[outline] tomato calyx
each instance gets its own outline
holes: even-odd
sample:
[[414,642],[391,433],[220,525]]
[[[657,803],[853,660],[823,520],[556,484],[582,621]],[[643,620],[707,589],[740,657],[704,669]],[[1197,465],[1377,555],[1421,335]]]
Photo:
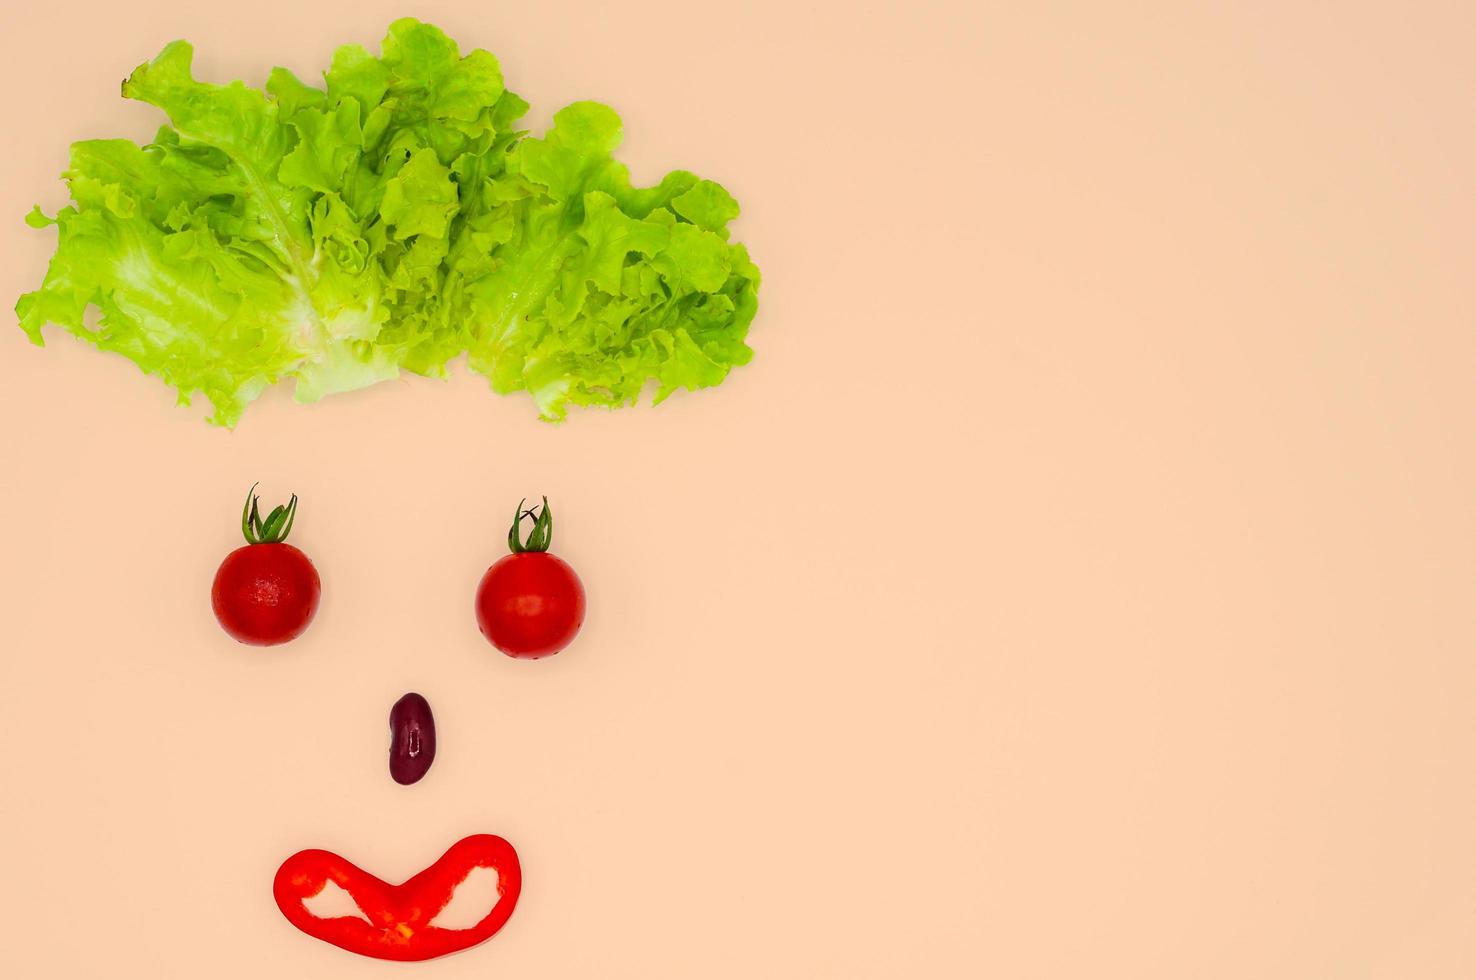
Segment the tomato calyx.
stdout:
[[298,499],[294,493],[288,504],[275,507],[264,520],[261,516],[255,491],[258,484],[253,484],[248,493],[242,515],[241,528],[248,545],[282,543],[289,533],[295,518]]
[[[526,498],[522,500],[515,511],[514,520],[508,534],[508,547],[513,554],[536,553],[547,552],[551,544],[552,530],[552,519],[547,497],[543,496],[542,505],[524,509]],[[525,543],[521,537],[521,526],[523,521],[530,518],[534,521]]]

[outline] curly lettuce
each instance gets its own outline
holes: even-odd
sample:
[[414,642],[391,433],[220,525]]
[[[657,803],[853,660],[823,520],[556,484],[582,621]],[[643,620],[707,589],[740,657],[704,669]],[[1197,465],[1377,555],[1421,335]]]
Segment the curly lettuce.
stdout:
[[16,304],[21,326],[37,345],[48,322],[103,350],[119,353],[177,389],[182,404],[198,393],[210,399],[213,423],[233,427],[249,402],[278,381],[292,380],[297,400],[306,402],[410,373],[441,377],[460,355],[500,393],[529,391],[543,419],[563,419],[570,405],[616,407],[635,404],[649,387],[658,403],[676,390],[715,386],[752,356],[745,338],[756,311],[760,275],[743,246],[728,239],[739,205],[719,184],[676,170],[654,187],[636,188],[614,154],[621,137],[620,119],[609,107],[585,101],[561,109],[548,133],[535,139],[516,127],[529,105],[506,88],[496,58],[481,49],[465,55],[436,27],[406,18],[391,25],[378,57],[355,44],[338,49],[319,87],[275,68],[263,89],[196,81],[190,44],[177,40],[126,79],[123,95],[158,107],[170,120],[146,146],[117,138],[74,143],[65,174],[73,201],[51,218],[34,209],[29,224],[57,227],[58,245],[43,283]]

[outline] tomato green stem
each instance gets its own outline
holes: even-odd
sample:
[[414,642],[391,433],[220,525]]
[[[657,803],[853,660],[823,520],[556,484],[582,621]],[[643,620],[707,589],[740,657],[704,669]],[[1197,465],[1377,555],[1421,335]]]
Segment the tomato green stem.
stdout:
[[258,499],[255,493],[257,484],[253,484],[249,491],[243,509],[241,527],[243,535],[249,544],[279,543],[285,540],[294,522],[298,499],[294,493],[287,505],[279,505],[271,511],[264,521],[260,516]]
[[[552,519],[547,497],[544,496],[542,505],[524,510],[525,498],[520,502],[515,512],[514,520],[508,534],[508,544],[510,551],[514,554],[534,552],[546,552],[551,544],[552,530]],[[522,521],[527,518],[532,518],[534,523],[525,543],[521,539],[520,530]]]

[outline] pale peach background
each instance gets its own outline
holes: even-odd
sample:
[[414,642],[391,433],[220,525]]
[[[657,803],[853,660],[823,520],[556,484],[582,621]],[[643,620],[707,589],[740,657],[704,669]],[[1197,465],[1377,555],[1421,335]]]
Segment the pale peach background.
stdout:
[[[746,207],[737,229],[766,272],[754,362],[719,389],[645,409],[538,424],[526,398],[495,398],[476,377],[395,383],[304,409],[275,391],[232,433],[208,428],[157,382],[58,335],[43,351],[0,329],[0,669],[0,975],[21,978],[546,978],[556,980],[975,978],[1468,978],[1476,974],[1476,286],[1475,9],[1468,3],[605,3],[177,2],[108,2],[12,7],[0,43],[6,150],[0,157],[0,292],[6,303],[39,280],[52,240],[19,224],[33,201],[55,209],[69,140],[152,133],[159,115],[116,98],[119,79],[174,36],[193,39],[205,77],[262,79],[274,63],[311,74],[340,42],[376,43],[392,16],[413,12],[496,54],[539,125],[564,101],[597,96],[624,113],[637,177],[683,165],[726,182]],[[414,968],[359,959],[296,934],[270,902],[271,872],[295,848],[323,845],[397,879],[476,831],[504,833],[524,855],[525,898],[505,933],[474,952]],[[326,585],[321,616],[303,640],[270,653],[234,646],[214,625],[205,595],[249,482],[303,498],[295,541],[315,556]],[[555,548],[583,572],[593,603],[580,643],[551,662],[512,663],[476,634],[468,603],[517,497],[547,492],[559,512]],[[426,782],[406,790],[387,778],[385,715],[408,689],[426,693],[441,719],[442,755]]]

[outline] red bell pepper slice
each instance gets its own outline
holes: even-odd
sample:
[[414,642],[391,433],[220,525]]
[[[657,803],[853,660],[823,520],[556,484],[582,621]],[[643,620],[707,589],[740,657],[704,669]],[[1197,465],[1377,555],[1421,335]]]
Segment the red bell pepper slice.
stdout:
[[[485,834],[468,837],[455,844],[431,866],[399,885],[390,885],[331,852],[314,849],[301,851],[285,860],[275,876],[273,890],[276,903],[289,922],[308,935],[361,955],[389,960],[414,961],[430,959],[475,946],[498,932],[512,914],[521,890],[521,867],[514,848],[503,838]],[[499,898],[486,916],[470,928],[450,929],[430,924],[451,900],[454,891],[476,867],[497,871]],[[319,894],[330,880],[346,891],[365,916],[318,917],[306,908],[303,901]]]

